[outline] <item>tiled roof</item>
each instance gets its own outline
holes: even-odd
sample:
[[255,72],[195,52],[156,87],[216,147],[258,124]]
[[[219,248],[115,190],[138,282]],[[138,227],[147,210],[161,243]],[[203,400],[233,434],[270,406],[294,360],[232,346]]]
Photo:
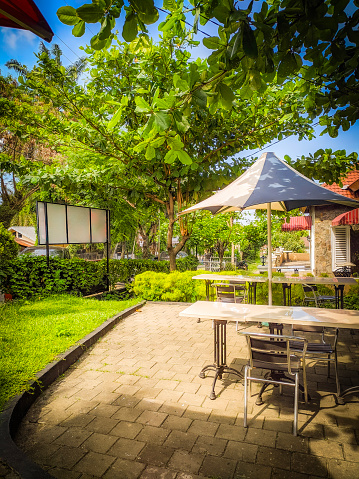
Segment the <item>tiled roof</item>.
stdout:
[[353,199],[359,198],[359,190],[353,192],[350,188],[350,184],[351,185],[359,180],[359,170],[355,170],[350,172],[345,176],[340,178],[343,184],[343,189],[336,183],[329,185],[324,183],[322,186],[334,192]]

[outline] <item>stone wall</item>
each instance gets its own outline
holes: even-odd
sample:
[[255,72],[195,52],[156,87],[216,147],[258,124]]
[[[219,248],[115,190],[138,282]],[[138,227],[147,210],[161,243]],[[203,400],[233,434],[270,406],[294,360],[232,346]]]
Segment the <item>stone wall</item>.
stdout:
[[[315,265],[314,274],[319,275],[322,273],[332,274],[332,259],[331,236],[331,226],[332,220],[341,214],[350,210],[350,208],[339,206],[324,206],[315,208]],[[357,232],[356,236],[355,244],[351,243],[351,256],[356,258],[359,250],[359,232]],[[358,258],[354,263],[358,263]],[[352,236],[353,231],[351,231],[351,240]],[[350,261],[354,262],[353,259]]]

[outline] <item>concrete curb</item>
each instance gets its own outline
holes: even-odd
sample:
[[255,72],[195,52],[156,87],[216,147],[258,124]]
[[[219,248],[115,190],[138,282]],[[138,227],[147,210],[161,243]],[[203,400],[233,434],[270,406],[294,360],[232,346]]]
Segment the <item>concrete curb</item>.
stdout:
[[6,406],[0,417],[0,459],[7,464],[24,479],[49,479],[53,477],[29,459],[19,447],[15,443],[13,438],[22,420],[31,406],[40,395],[46,389],[62,374],[73,364],[78,360],[85,351],[114,327],[118,322],[131,314],[144,305],[147,301],[143,301],[135,305],[110,318],[66,351],[60,355],[58,359],[49,364],[41,371],[36,375],[37,379],[30,384],[31,388],[31,393],[27,391],[13,398]]

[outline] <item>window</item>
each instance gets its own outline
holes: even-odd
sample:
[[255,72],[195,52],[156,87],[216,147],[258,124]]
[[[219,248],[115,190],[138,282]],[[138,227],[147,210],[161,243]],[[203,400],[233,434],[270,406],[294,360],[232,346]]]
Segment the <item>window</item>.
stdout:
[[332,227],[332,268],[333,270],[337,269],[340,264],[350,261],[350,229],[349,225],[345,226]]
[[18,232],[18,233],[17,237],[20,238],[22,238],[22,234]]

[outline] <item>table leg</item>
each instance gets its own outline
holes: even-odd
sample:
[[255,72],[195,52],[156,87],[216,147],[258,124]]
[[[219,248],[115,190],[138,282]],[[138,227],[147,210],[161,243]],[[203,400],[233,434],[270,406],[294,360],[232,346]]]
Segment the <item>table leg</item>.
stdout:
[[206,300],[209,301],[209,297],[210,285],[210,280],[206,280],[205,282],[206,286]]
[[249,283],[248,292],[248,299],[250,304],[256,304],[256,289],[257,283],[255,282],[251,282],[253,283]]
[[227,366],[226,361],[226,330],[227,320],[214,320],[214,360],[213,364],[208,365],[203,368],[198,376],[204,379],[206,371],[214,371],[215,375],[214,380],[212,385],[212,389],[209,397],[213,400],[216,398],[215,391],[215,387],[217,378],[222,379],[223,373],[231,373],[243,379],[243,375],[235,369]]
[[285,283],[282,284],[283,290],[283,296],[284,300],[283,302],[284,306],[291,306],[291,284]]

